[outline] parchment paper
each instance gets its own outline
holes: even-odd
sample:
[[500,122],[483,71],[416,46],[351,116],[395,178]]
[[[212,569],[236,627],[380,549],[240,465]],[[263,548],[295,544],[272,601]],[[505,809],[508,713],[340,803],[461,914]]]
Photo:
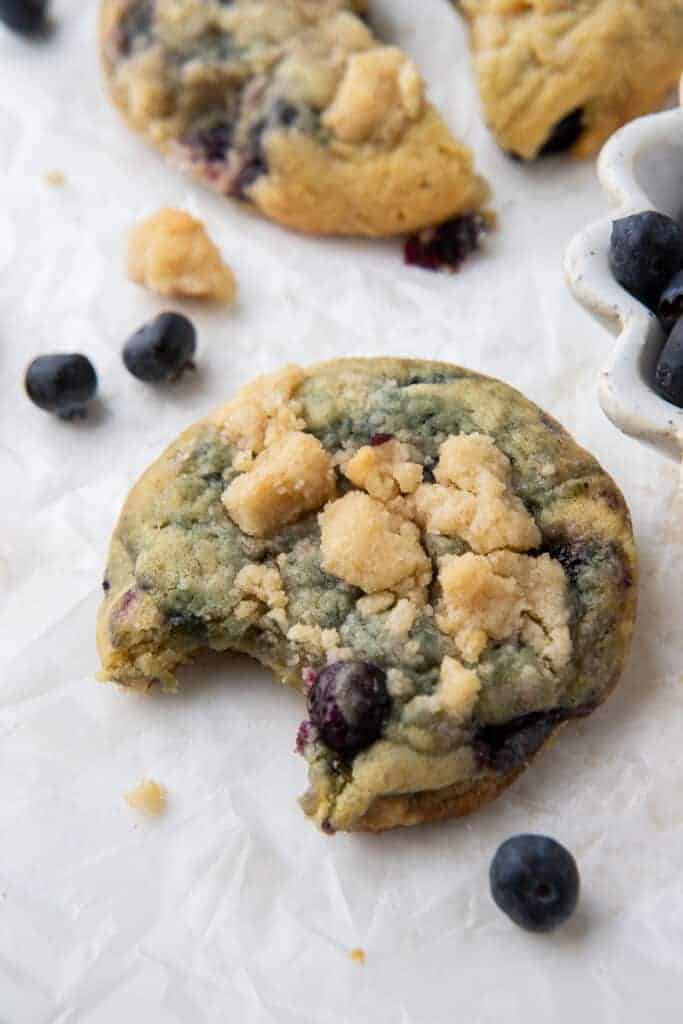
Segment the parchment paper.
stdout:
[[[377,0],[380,26],[417,58],[453,128],[477,149],[480,165],[494,184],[501,227],[485,253],[452,278],[405,267],[396,244],[316,240],[287,233],[188,183],[124,128],[104,96],[95,52],[95,1],[56,0],[57,32],[49,42],[32,44],[0,31],[0,1024],[167,1024],[391,1022],[397,1024],[620,1024],[679,1021],[683,996],[683,796],[681,636],[683,508],[676,465],[615,431],[598,407],[594,388],[612,340],[574,304],[561,278],[561,254],[572,233],[605,209],[592,166],[558,159],[525,169],[498,153],[481,122],[461,22],[445,0]],[[304,820],[295,799],[305,786],[305,763],[292,753],[301,703],[248,661],[207,657],[186,674],[180,696],[143,698],[95,682],[94,622],[108,538],[123,497],[138,474],[180,429],[221,402],[246,380],[285,362],[389,353],[447,359],[505,378],[557,416],[616,475],[632,507],[642,559],[641,611],[632,661],[618,693],[589,721],[573,726],[504,799],[469,820],[377,837],[320,835]],[[138,217],[168,202],[201,215],[237,272],[242,296],[234,312],[185,306],[200,330],[199,371],[175,387],[153,390],[126,374],[119,353],[127,334],[167,305],[127,281],[124,272],[124,233]],[[580,911],[563,931],[539,939],[516,930],[491,903],[487,879],[489,860],[499,842],[518,830],[549,833],[567,844],[579,861],[584,886]],[[83,351],[96,362],[102,398],[87,423],[66,425],[30,406],[21,388],[29,358],[49,351]],[[124,803],[123,792],[148,775],[168,786],[169,810],[158,822],[141,819]],[[49,186],[43,176],[54,169],[67,175],[64,187]],[[355,946],[366,950],[364,967],[348,955]]]

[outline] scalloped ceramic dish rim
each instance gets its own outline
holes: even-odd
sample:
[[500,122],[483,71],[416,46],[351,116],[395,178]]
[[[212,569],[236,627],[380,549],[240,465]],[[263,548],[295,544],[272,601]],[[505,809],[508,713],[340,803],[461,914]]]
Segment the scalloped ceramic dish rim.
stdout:
[[[656,394],[649,383],[665,336],[654,314],[620,287],[609,271],[607,253],[613,220],[646,209],[662,209],[638,182],[635,168],[639,159],[655,148],[675,150],[679,157],[683,184],[683,107],[636,119],[615,133],[602,149],[598,161],[598,176],[613,208],[609,215],[590,225],[573,238],[565,254],[564,267],[569,286],[578,301],[618,338],[609,363],[601,375],[599,390],[600,403],[607,416],[623,432],[661,449],[670,456],[680,458],[683,445],[683,411]],[[679,145],[673,145],[670,139],[678,137]],[[683,207],[683,186],[680,205],[677,214]]]

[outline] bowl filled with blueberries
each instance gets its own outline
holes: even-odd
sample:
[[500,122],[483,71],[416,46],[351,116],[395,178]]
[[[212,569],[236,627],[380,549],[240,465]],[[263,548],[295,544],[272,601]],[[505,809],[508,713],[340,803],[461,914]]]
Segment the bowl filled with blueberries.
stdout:
[[565,256],[565,272],[574,296],[618,339],[600,380],[600,402],[606,414],[621,430],[680,459],[683,449],[683,107],[637,119],[618,131],[603,148],[598,161],[598,175],[612,207],[611,214],[583,230],[571,241]]

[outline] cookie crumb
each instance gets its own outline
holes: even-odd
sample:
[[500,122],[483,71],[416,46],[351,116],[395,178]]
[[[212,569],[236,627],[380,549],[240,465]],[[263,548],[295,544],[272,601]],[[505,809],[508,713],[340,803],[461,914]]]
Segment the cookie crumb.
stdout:
[[66,176],[62,171],[56,170],[52,170],[45,173],[44,178],[45,181],[48,185],[56,187],[63,187],[66,183]]
[[209,236],[203,223],[184,211],[170,207],[161,209],[156,213],[144,219],[130,231],[128,246],[128,274],[131,280],[166,297],[203,299],[229,303],[235,299],[237,291],[236,280],[231,270],[223,260],[218,249]]
[[351,959],[357,963],[361,965],[365,965],[366,961],[366,952],[361,948],[354,948],[349,954]]
[[141,812],[146,815],[155,817],[161,815],[167,807],[167,792],[164,786],[152,779],[146,779],[125,794],[125,799],[130,807]]

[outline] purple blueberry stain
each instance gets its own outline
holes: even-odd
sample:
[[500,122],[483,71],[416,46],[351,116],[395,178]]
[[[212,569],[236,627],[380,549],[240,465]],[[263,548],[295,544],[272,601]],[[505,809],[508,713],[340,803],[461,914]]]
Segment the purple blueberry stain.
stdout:
[[306,691],[310,691],[316,681],[317,675],[314,669],[307,667],[302,672],[302,680]]
[[206,125],[195,128],[185,139],[185,143],[199,158],[211,163],[221,162],[225,160],[233,142],[234,134],[234,122],[226,117],[222,117],[214,120]]
[[484,217],[479,214],[466,214],[447,221],[440,225],[422,230],[408,237],[404,245],[404,260],[406,264],[433,271],[445,270],[453,272],[457,271],[468,257],[480,248],[486,225]]
[[112,623],[115,625],[126,619],[131,608],[136,604],[139,595],[136,588],[131,588],[124,593],[115,607],[112,617]]
[[482,726],[475,734],[472,744],[478,766],[499,772],[506,773],[526,763],[538,752],[557,726],[565,721],[588,716],[594,709],[593,703],[573,708],[555,708],[526,714],[503,723]]
[[373,447],[380,447],[394,439],[394,435],[389,433],[376,433],[369,439],[369,445]]
[[299,727],[295,743],[295,752],[301,755],[304,755],[306,747],[315,742],[317,738],[317,731],[311,720],[304,720]]

